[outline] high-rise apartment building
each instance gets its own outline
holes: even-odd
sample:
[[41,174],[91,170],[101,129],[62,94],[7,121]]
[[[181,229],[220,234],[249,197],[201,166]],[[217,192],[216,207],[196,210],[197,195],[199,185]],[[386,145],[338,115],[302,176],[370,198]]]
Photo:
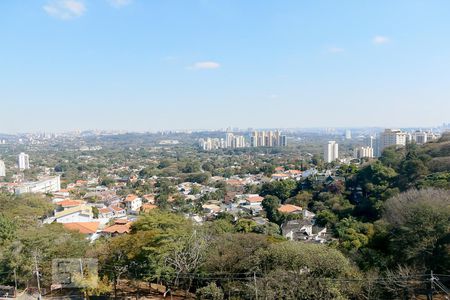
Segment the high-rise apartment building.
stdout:
[[234,137],[233,133],[229,132],[228,133],[227,131],[225,140],[226,142],[226,148],[232,148],[233,139]]
[[287,145],[287,140],[286,136],[281,134],[282,133],[278,130],[274,131],[256,131],[252,132],[251,138],[250,141],[250,146],[253,147],[286,147]]
[[359,147],[355,149],[355,157],[359,159],[364,158],[373,158],[374,156],[374,149],[371,147]]
[[1,159],[0,162],[0,177],[2,177],[6,176],[6,171],[5,164]]
[[335,142],[337,141],[329,141],[327,145],[325,145],[324,152],[324,158],[325,162],[329,163],[334,161],[338,159],[339,154],[338,153],[338,143]]
[[378,153],[380,156],[382,152],[386,147],[393,146],[405,146],[408,140],[409,136],[409,134],[398,129],[385,129],[385,131],[381,133],[380,134],[378,141]]
[[234,135],[233,133],[227,132],[226,135],[226,147],[224,148],[241,148],[245,147],[245,140],[244,136],[240,135]]
[[30,168],[29,161],[29,155],[22,152],[22,153],[19,154],[18,159],[18,168],[21,170],[25,170]]
[[433,140],[436,140],[439,136],[436,134],[430,131],[423,131],[419,130],[414,132],[411,134],[411,140],[417,143],[418,144],[424,144]]
[[225,136],[225,140],[224,138],[218,139],[220,138],[213,138],[199,139],[199,145],[203,150],[208,151],[217,149],[228,148],[234,149],[235,148],[242,148],[246,146],[245,141],[245,137],[240,135],[234,135],[233,133],[227,132]]

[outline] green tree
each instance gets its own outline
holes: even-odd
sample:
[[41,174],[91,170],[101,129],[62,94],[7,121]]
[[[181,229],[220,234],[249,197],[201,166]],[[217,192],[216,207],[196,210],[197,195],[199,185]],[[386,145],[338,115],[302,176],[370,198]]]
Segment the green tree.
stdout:
[[355,201],[357,205],[355,209],[355,214],[358,216],[363,216],[369,220],[379,219],[383,202],[392,196],[398,193],[398,188],[396,188],[397,174],[394,169],[385,166],[378,161],[363,168],[347,182],[347,186],[352,192],[352,197]]
[[291,197],[296,194],[297,188],[297,184],[295,180],[289,179],[285,179],[287,180],[276,181],[265,183],[262,185],[261,190],[261,195],[263,196],[270,195],[278,197],[281,201],[285,201],[287,199]]
[[411,266],[415,265],[421,268],[425,271],[431,269],[436,271],[446,272],[450,267],[450,243],[449,239],[450,231],[450,191],[446,190],[428,189],[418,191],[411,190],[390,199],[386,202],[383,217],[391,225],[390,246],[398,263],[404,263]]
[[270,196],[266,196],[262,202],[262,205],[266,213],[266,215],[270,222],[276,223],[276,224],[280,225],[284,222],[285,218],[283,214],[278,211],[278,209],[280,206],[280,201],[278,197],[269,195]]
[[202,300],[223,300],[224,298],[224,294],[221,288],[216,285],[216,283],[212,282],[206,286],[201,288],[196,291],[196,295],[197,299]]
[[257,280],[257,284],[261,293],[260,297],[267,299],[299,299],[299,295],[304,299],[348,299],[354,297],[359,294],[360,290],[359,286],[344,284],[345,280],[359,279],[360,275],[358,271],[344,255],[336,249],[331,248],[324,245],[302,243],[286,242],[271,244],[268,248],[260,250],[257,255],[257,268],[262,274],[262,278]]

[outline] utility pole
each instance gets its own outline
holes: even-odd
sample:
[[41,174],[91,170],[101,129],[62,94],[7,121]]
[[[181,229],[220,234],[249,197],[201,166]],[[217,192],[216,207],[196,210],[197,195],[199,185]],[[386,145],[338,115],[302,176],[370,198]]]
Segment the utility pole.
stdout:
[[433,300],[433,296],[434,284],[434,277],[433,272],[431,269],[430,280],[430,295],[429,299],[432,300]]
[[40,276],[38,267],[37,258],[37,253],[36,251],[34,255],[35,269],[36,277],[37,281],[38,293],[38,299],[40,300],[42,296],[41,295],[40,280]]
[[256,274],[254,271],[253,275],[255,287],[255,299],[258,300],[258,290],[257,285]]
[[83,271],[83,267],[82,260],[80,257],[79,261],[80,271],[81,278],[84,279]]
[[14,274],[15,288],[15,297],[17,294],[17,288],[18,286],[17,281],[17,277],[16,268],[14,268]]

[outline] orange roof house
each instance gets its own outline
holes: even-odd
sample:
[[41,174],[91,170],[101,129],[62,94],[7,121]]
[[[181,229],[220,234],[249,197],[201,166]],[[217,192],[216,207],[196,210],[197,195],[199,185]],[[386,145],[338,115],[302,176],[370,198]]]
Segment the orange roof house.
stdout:
[[99,227],[99,222],[76,222],[72,223],[67,223],[63,224],[64,228],[65,228],[72,231],[77,231],[83,234],[92,234],[96,233]]
[[272,179],[280,180],[289,178],[289,175],[284,173],[277,173],[272,175]]
[[144,212],[148,212],[152,210],[157,208],[159,206],[150,203],[146,203],[142,205],[141,210]]
[[131,229],[131,226],[132,222],[125,220],[121,219],[123,220],[116,220],[115,224],[103,229],[102,233],[114,235],[121,234],[130,233]]
[[248,195],[246,200],[247,202],[255,204],[258,203],[262,202],[264,199],[265,198],[258,195]]
[[302,212],[302,207],[296,206],[297,205],[287,204],[283,204],[285,205],[281,205],[278,209],[279,212],[290,214],[291,213],[298,213]]
[[62,201],[56,203],[57,205],[63,207],[63,208],[74,207],[85,204],[86,202],[82,200],[76,200],[66,199]]
[[287,173],[293,176],[298,175],[300,175],[302,172],[299,170],[289,170],[285,173]]
[[125,199],[125,202],[131,202],[138,198],[137,195],[133,194],[128,194]]

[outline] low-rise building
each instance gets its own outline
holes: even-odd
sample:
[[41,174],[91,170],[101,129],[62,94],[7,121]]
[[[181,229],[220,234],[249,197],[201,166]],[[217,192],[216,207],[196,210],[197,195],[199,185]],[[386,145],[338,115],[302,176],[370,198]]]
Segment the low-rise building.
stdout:
[[126,219],[117,219],[119,220],[115,220],[114,224],[108,227],[104,228],[100,233],[104,236],[114,236],[123,234],[127,234],[131,232],[131,228],[132,222]]
[[86,222],[90,222],[93,220],[93,216],[92,207],[85,204],[81,204],[81,205],[76,206],[64,209],[65,210],[60,211],[56,211],[54,215],[53,220],[57,222],[58,223],[63,223]]
[[278,209],[279,212],[289,214],[301,214],[303,210],[301,209],[303,208],[295,205],[289,204],[283,204],[285,205],[281,205]]
[[311,242],[324,243],[328,241],[331,237],[327,233],[326,227],[315,226],[313,220],[303,220],[293,220],[286,222],[281,226],[282,234],[285,237],[290,240]]
[[15,188],[15,194],[20,195],[20,194],[29,193],[50,193],[59,191],[61,189],[60,176],[57,176],[53,177],[47,177],[35,182],[27,182],[23,183]]
[[263,200],[264,200],[264,197],[262,197],[257,194],[248,194],[245,199],[247,205],[261,205]]
[[139,212],[142,205],[142,199],[139,197],[133,194],[128,194],[130,195],[127,195],[124,201],[126,208],[129,213],[131,213],[135,214]]
[[64,223],[63,226],[68,230],[75,231],[80,233],[86,235],[88,239],[92,241],[96,238],[100,223],[98,222],[75,222],[71,223]]

